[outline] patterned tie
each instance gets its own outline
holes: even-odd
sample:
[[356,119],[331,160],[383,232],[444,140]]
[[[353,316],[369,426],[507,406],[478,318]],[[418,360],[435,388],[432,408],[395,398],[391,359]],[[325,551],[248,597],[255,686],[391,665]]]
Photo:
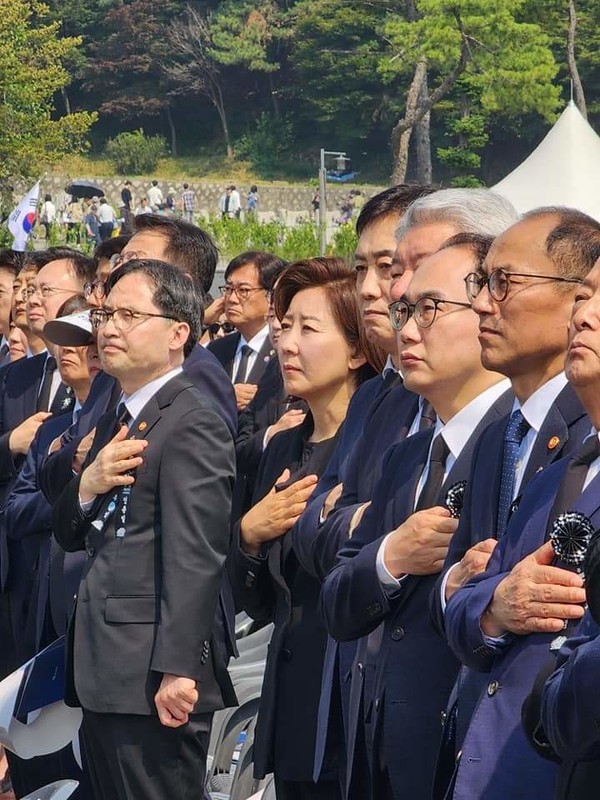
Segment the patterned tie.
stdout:
[[519,409],[512,413],[505,431],[502,468],[497,521],[496,538],[500,538],[507,525],[513,498],[515,479],[515,471],[518,459],[520,444],[531,427]]
[[444,479],[446,460],[450,451],[441,433],[436,436],[433,442],[429,462],[429,469],[426,481],[420,494],[416,506],[416,510],[427,509],[436,505],[438,501],[439,495]]
[[251,347],[247,344],[242,346],[241,351],[241,356],[237,371],[233,383],[236,384],[246,382],[249,359],[253,351]]

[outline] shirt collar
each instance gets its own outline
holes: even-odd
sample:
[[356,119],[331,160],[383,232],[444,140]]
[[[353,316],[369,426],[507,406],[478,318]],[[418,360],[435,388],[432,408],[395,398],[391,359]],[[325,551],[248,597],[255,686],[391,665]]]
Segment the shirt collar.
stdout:
[[537,433],[540,429],[542,424],[548,413],[550,407],[554,402],[567,383],[567,379],[565,374],[562,372],[539,387],[521,406],[516,399],[513,406],[513,411],[520,409],[524,417],[532,429]]
[[151,381],[138,389],[128,396],[123,395],[121,399],[124,403],[132,419],[136,418],[150,399],[171,379],[182,372],[183,368],[180,366]]
[[240,350],[246,343],[256,354],[260,351],[266,341],[269,331],[268,325],[266,325],[248,341],[240,334],[240,338],[236,352]]
[[473,431],[496,400],[511,387],[509,379],[504,379],[485,390],[472,400],[448,421],[445,425],[438,419],[434,433],[434,437],[441,431],[451,453],[455,459],[459,456],[463,448],[473,433]]
[[392,356],[388,354],[385,364],[381,373],[381,377],[385,380],[390,373],[398,373],[398,370],[393,363]]

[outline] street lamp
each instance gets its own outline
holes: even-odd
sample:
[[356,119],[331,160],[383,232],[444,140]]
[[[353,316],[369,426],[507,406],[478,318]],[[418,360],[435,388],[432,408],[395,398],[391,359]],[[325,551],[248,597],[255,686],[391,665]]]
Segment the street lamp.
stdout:
[[335,157],[337,171],[343,173],[346,167],[346,163],[350,161],[345,152],[335,151],[328,151],[321,148],[320,153],[319,186],[319,225],[320,255],[324,256],[326,252],[327,240],[327,212],[326,179],[327,177],[325,163],[325,156],[331,156]]

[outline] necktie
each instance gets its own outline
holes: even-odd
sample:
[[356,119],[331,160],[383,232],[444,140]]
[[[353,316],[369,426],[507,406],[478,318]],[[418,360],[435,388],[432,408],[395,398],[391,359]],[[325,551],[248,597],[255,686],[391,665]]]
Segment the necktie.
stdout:
[[502,469],[498,507],[496,534],[497,539],[502,535],[507,525],[513,500],[515,477],[515,471],[518,459],[520,446],[530,427],[519,408],[512,413],[506,428],[504,438]]
[[251,347],[247,344],[242,346],[241,351],[241,357],[237,371],[233,382],[234,384],[246,382],[249,359],[253,351]]
[[436,413],[432,405],[428,401],[424,400],[421,408],[421,412],[418,429],[420,431],[429,429],[436,423],[437,419]]
[[121,425],[128,425],[131,420],[131,415],[128,410],[126,405],[124,402],[120,402],[117,407],[115,429],[115,433],[120,429]]
[[431,450],[428,475],[416,505],[416,510],[426,509],[435,506],[438,502],[439,494],[443,483],[445,470],[445,464],[449,453],[449,449],[444,439],[442,434],[438,434],[434,440]]
[[56,359],[52,356],[48,356],[45,363],[44,371],[36,406],[36,411],[49,411],[50,397],[53,375],[57,367]]
[[571,510],[576,501],[582,492],[589,465],[600,456],[600,440],[596,434],[586,440],[578,449],[569,463],[560,484],[549,519],[550,528],[556,518],[561,514]]

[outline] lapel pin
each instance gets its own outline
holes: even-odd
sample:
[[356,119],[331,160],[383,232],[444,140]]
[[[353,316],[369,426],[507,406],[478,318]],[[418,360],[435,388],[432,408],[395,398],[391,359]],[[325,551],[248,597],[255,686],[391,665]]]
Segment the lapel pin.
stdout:
[[147,427],[147,422],[143,421],[141,421],[138,426],[138,430],[140,431],[144,431]]
[[552,436],[549,440],[547,446],[549,450],[553,450],[554,449],[558,446],[560,442],[560,438],[557,436]]

